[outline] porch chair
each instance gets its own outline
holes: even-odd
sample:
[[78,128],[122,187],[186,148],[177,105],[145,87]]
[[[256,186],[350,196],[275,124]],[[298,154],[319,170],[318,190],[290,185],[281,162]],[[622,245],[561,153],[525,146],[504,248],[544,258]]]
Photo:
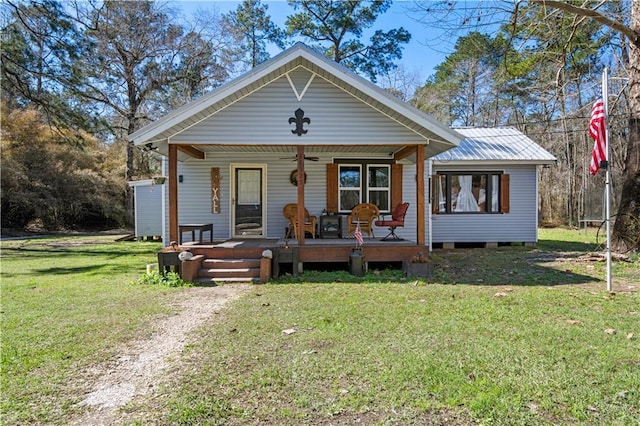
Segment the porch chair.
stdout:
[[398,237],[395,232],[396,228],[404,226],[404,221],[407,211],[409,207],[409,203],[401,203],[396,206],[393,211],[390,219],[385,219],[383,214],[382,219],[375,222],[375,226],[387,226],[390,232],[381,240],[384,241],[391,239],[396,240],[402,240],[402,238]]
[[[283,207],[283,216],[287,219],[289,226],[285,238],[296,238],[298,234],[297,232],[298,228],[298,205],[294,203],[289,203]],[[313,239],[315,239],[317,219],[317,217],[310,215],[307,209],[305,207],[305,219],[303,227],[305,232],[311,233]]]
[[347,217],[348,235],[351,235],[356,229],[359,224],[362,233],[366,232],[371,237],[375,237],[373,230],[373,222],[380,214],[379,209],[375,204],[369,203],[362,203],[355,206]]

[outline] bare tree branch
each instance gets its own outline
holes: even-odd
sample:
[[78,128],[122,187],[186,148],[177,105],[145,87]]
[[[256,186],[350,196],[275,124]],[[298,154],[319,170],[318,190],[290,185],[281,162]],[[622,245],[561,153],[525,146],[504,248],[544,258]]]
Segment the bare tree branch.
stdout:
[[552,7],[560,10],[581,16],[589,17],[598,22],[626,36],[635,46],[640,47],[640,33],[625,25],[620,22],[610,19],[595,10],[607,1],[606,0],[600,3],[597,7],[593,9],[578,7],[564,1],[552,0],[531,0],[532,3],[540,4],[544,6]]

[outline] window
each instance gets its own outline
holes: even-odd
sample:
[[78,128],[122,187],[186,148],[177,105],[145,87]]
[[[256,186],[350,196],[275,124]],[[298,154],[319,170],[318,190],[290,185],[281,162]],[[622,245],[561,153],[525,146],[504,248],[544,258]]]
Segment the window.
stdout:
[[357,204],[361,203],[362,197],[362,192],[361,165],[339,165],[339,211],[349,211]]
[[389,205],[390,183],[390,167],[387,165],[367,165],[368,173],[367,187],[368,197],[368,202],[375,204],[382,211],[389,211],[390,209]]
[[360,164],[338,164],[338,206],[339,212],[347,213],[351,211],[353,207],[360,203],[369,202],[377,205],[381,212],[390,212],[391,168],[389,164],[368,164],[364,162]]
[[433,192],[434,213],[508,213],[508,175],[497,172],[472,172],[468,173],[452,172],[444,172],[433,177]]

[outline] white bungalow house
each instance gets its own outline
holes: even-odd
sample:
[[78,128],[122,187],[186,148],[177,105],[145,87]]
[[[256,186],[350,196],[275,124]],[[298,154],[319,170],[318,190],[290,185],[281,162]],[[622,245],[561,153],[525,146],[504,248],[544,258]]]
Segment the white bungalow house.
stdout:
[[[163,240],[188,246],[200,261],[230,254],[219,250],[234,248],[237,256],[241,246],[277,247],[295,245],[298,263],[346,261],[354,240],[324,238],[321,231],[312,235],[301,232],[292,240],[283,241],[290,223],[283,217],[283,207],[290,203],[298,204],[298,223],[305,222],[305,209],[322,224],[323,219],[337,220],[343,227],[337,236],[348,237],[344,222],[353,207],[360,203],[375,203],[383,214],[389,214],[399,203],[408,202],[410,206],[403,225],[395,232],[404,240],[379,242],[388,229],[375,229],[375,237],[365,241],[364,254],[368,261],[404,261],[429,247],[429,159],[458,146],[465,135],[437,121],[339,64],[299,43],[256,68],[207,95],[176,110],[129,136],[136,146],[153,149],[165,156],[164,169],[167,180],[163,193]],[[446,173],[436,161],[433,173]],[[438,212],[435,227],[445,223]],[[462,214],[450,214],[451,218],[463,218]],[[474,172],[486,169],[471,167]],[[433,235],[442,235],[434,229]]]

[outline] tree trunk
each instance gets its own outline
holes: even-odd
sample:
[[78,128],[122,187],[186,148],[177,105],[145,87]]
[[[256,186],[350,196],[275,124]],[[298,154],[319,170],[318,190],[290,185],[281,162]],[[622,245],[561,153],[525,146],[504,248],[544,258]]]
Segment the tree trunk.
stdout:
[[[126,181],[128,182],[132,181],[135,174],[134,155],[135,157],[135,146],[128,136],[136,130],[134,119],[135,118],[135,109],[131,108],[134,112],[131,112],[127,118],[128,120],[128,126],[126,140]],[[127,224],[132,227],[135,226],[135,200],[133,187],[127,185],[126,192],[126,210]]]
[[[630,89],[629,104],[630,115],[629,120],[629,137],[626,154],[620,203],[613,228],[612,241],[612,250],[619,252],[625,252],[639,249],[640,239],[640,46],[631,40],[629,54],[629,85]],[[631,21],[631,27],[637,34],[640,29],[640,1],[634,0],[632,4]]]

